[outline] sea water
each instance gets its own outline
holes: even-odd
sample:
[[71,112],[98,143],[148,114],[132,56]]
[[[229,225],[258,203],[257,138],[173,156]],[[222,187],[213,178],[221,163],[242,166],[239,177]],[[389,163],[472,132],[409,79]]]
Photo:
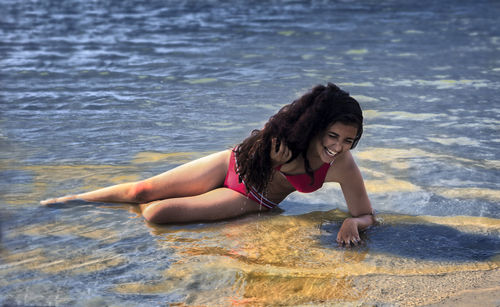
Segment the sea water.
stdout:
[[[471,289],[498,291],[500,240],[499,144],[500,110],[498,95],[500,87],[500,4],[496,1],[228,1],[0,1],[0,231],[0,303],[10,305],[80,305],[145,306],[170,304],[201,305],[245,305],[350,304],[369,303],[417,305],[434,303]],[[81,203],[44,207],[37,203],[42,199],[143,179],[205,155],[234,146],[278,110],[315,85],[334,82],[357,98],[365,113],[365,133],[353,153],[361,169],[374,208],[379,212],[380,224],[363,233],[364,245],[354,249],[340,249],[334,240],[347,209],[338,185],[330,183],[314,194],[293,193],[280,205],[282,211],[215,223],[157,226],[145,223],[133,206]]]

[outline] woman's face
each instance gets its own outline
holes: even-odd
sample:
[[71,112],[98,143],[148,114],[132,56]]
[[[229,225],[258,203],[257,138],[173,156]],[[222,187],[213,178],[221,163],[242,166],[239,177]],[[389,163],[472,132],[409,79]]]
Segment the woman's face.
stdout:
[[336,157],[350,150],[353,143],[356,137],[358,129],[355,124],[348,125],[338,122],[330,125],[323,133],[318,136],[316,143],[316,149],[319,156],[323,162],[327,163],[331,163],[334,159]]

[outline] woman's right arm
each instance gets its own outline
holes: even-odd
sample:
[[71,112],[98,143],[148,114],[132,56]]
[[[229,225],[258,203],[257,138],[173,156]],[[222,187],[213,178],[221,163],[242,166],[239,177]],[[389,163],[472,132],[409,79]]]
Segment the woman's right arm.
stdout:
[[337,242],[341,245],[349,246],[351,243],[357,245],[360,241],[359,231],[363,230],[376,223],[372,206],[367,194],[362,175],[350,152],[345,152],[341,158],[337,159],[327,174],[328,181],[339,182],[351,217],[345,219],[337,235]]

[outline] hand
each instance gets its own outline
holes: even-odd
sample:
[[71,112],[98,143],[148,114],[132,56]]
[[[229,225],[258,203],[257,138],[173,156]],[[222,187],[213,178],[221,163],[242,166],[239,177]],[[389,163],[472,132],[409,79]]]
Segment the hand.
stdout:
[[292,153],[291,151],[286,145],[284,141],[281,141],[278,147],[277,146],[277,139],[273,137],[272,141],[271,150],[271,159],[274,167],[275,166],[281,165],[287,162],[292,157]]
[[346,218],[343,223],[338,233],[337,238],[337,243],[341,246],[345,246],[347,247],[352,245],[357,246],[361,241],[358,229],[358,225],[355,219],[351,218]]
[[41,201],[40,202],[41,205],[49,205],[59,203],[64,203],[77,198],[77,195],[67,195],[69,196],[64,196],[62,197],[49,199]]

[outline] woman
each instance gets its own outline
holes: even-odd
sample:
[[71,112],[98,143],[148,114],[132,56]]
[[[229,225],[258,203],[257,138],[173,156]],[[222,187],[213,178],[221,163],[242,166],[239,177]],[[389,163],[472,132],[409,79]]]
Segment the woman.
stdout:
[[111,202],[140,204],[144,218],[153,223],[167,223],[217,220],[230,218],[275,207],[293,191],[312,192],[320,188],[324,182],[339,182],[352,217],[344,220],[337,237],[338,244],[356,245],[360,242],[359,231],[368,227],[374,223],[372,208],[366,192],[362,176],[350,152],[357,144],[362,134],[362,111],[357,101],[333,84],[319,85],[292,103],[285,106],[267,122],[262,130],[254,130],[250,136],[233,149],[216,153],[180,166],[164,173],[142,181],[121,184],[81,194],[46,200],[42,204],[60,203],[75,199],[96,202]]

